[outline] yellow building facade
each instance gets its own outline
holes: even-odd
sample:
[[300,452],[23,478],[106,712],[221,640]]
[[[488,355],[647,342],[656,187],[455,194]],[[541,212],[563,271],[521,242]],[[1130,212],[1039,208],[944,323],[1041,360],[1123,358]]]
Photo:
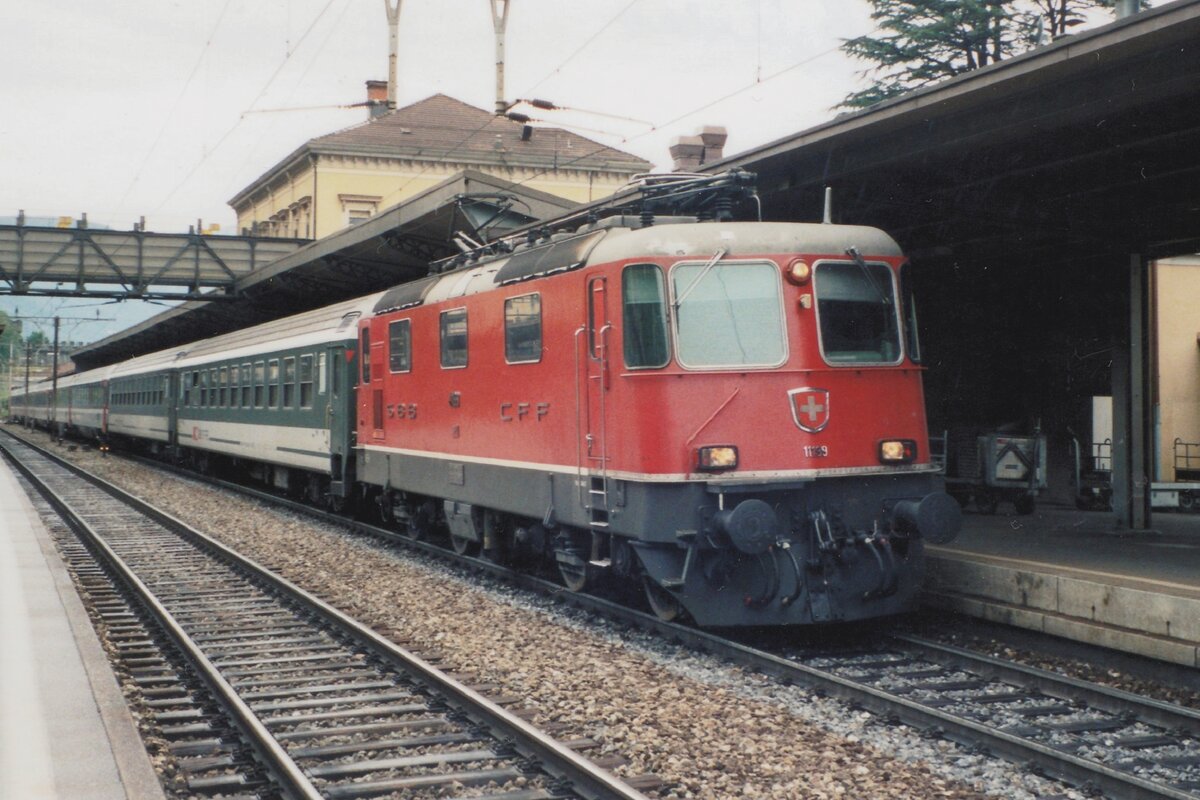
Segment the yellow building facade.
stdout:
[[[1191,456],[1190,469],[1200,468],[1200,416],[1200,255],[1158,260],[1154,268],[1155,296],[1155,336],[1158,467],[1159,480],[1178,481],[1176,457],[1186,453]],[[1198,446],[1185,449],[1175,447],[1176,440]]]
[[642,159],[560,129],[531,128],[440,94],[374,118],[368,122],[307,142],[228,201],[236,213],[239,232],[246,234],[317,239],[358,223],[432,187],[465,169],[473,169],[579,203],[607,197],[626,183],[633,175],[648,171],[652,165]]

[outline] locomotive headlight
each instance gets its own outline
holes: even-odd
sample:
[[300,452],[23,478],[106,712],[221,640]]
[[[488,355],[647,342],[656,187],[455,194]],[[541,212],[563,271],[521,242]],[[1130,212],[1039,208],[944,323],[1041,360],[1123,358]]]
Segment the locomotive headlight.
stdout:
[[738,463],[738,452],[735,446],[708,446],[699,448],[697,467],[699,471],[719,471],[737,468]]
[[898,440],[884,440],[879,443],[879,460],[883,463],[911,463],[915,460],[917,450],[915,441],[906,439]]
[[810,280],[812,272],[809,264],[801,259],[794,259],[788,265],[785,271],[785,275],[788,281],[796,285],[804,285]]

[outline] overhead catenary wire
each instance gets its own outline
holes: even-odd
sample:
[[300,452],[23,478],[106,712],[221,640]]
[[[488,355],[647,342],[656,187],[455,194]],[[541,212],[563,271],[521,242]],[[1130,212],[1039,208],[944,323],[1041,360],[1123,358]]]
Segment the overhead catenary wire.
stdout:
[[[248,106],[248,110],[252,109],[262,98],[288,63],[336,0],[328,0],[293,46],[288,48],[285,56]],[[152,211],[153,214],[162,209],[224,143],[229,137],[242,123],[244,116],[243,114],[218,140],[214,146],[207,149],[200,159]]]
[[231,0],[226,0],[221,9],[190,72],[175,99],[150,147],[146,151],[133,176],[116,205],[120,209],[139,180],[144,169],[160,143],[184,96],[190,87],[211,47],[212,43],[230,5]]

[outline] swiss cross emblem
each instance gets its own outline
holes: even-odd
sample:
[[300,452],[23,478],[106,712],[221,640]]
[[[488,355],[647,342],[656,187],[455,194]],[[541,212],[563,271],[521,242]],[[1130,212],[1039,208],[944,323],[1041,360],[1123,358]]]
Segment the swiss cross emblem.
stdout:
[[805,387],[787,391],[794,421],[801,430],[810,433],[818,433],[826,427],[830,418],[830,392],[825,389],[809,387]]

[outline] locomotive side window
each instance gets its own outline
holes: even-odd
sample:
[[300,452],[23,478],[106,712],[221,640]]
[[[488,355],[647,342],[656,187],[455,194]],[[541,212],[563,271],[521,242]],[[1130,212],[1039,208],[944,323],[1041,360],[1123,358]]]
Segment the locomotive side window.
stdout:
[[283,390],[282,395],[283,401],[282,405],[286,408],[291,408],[295,405],[296,382],[296,361],[294,357],[288,357],[283,359]]
[[253,373],[254,385],[254,408],[262,408],[263,404],[265,389],[265,368],[263,360],[254,363]]
[[817,301],[818,328],[823,356],[828,363],[866,364],[898,364],[901,354],[898,312],[891,269],[882,264],[827,262],[816,265],[814,284]]
[[921,353],[918,335],[918,323],[914,292],[912,282],[912,269],[910,264],[904,263],[900,271],[900,283],[903,313],[905,326],[905,341],[909,358],[916,363],[921,363]]
[[361,344],[359,357],[361,362],[362,380],[363,384],[368,384],[371,378],[370,361],[370,331],[368,327],[363,327],[361,334]]
[[278,359],[272,359],[268,361],[267,370],[267,404],[269,408],[277,408],[279,401],[279,386],[280,372]]
[[667,332],[665,288],[662,270],[656,265],[643,264],[626,267],[622,274],[623,327],[625,365],[630,368],[658,368],[666,365],[669,360],[669,348]]
[[540,298],[539,293],[506,299],[505,304],[505,355],[507,363],[534,363],[541,361],[542,349],[542,324]]
[[313,356],[311,354],[300,356],[299,363],[299,393],[300,407],[304,409],[312,408],[313,402]]
[[759,263],[708,263],[676,264],[671,273],[674,302],[678,357],[681,364],[688,367],[712,368],[781,365],[786,357],[786,344],[782,305],[781,276],[775,264]]
[[451,368],[466,367],[468,362],[468,338],[467,315],[466,309],[456,309],[451,311],[442,312],[440,316],[440,360],[442,368]]
[[411,368],[411,322],[407,319],[391,322],[388,327],[389,343],[389,372],[394,373],[410,372]]

